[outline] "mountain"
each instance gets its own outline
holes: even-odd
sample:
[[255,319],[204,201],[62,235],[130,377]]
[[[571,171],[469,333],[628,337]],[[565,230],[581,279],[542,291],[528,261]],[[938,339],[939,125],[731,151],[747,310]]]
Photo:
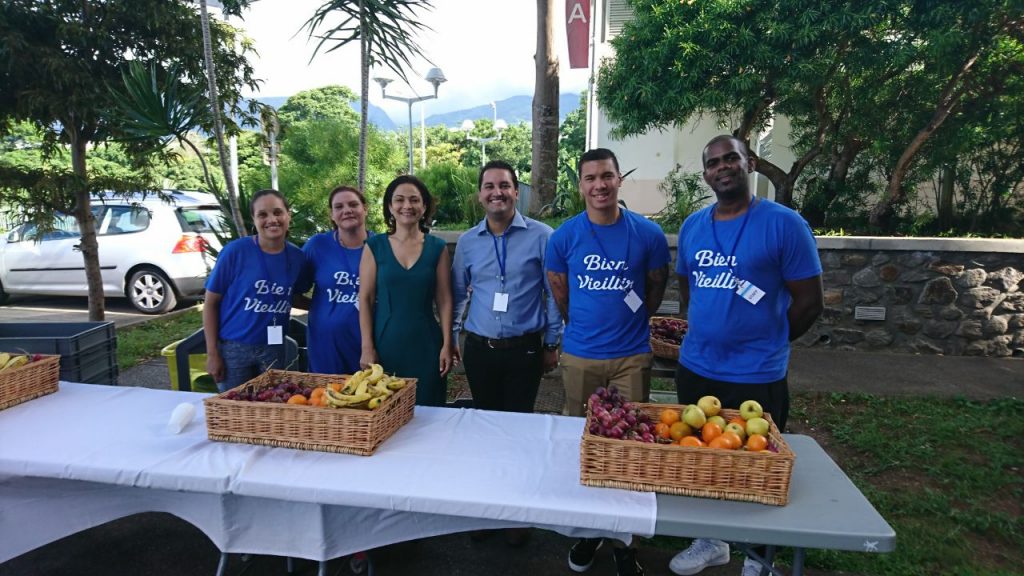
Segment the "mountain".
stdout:
[[[464,120],[492,119],[494,114],[489,102],[474,107],[428,116],[424,121],[427,126],[443,125],[452,128],[459,128]],[[532,96],[521,95],[507,98],[496,102],[497,116],[511,126],[523,121],[528,124],[532,122]],[[402,122],[396,123],[380,108],[370,103],[368,112],[369,122],[382,131],[392,131],[406,128],[406,124]],[[568,113],[579,107],[581,95],[573,93],[560,94],[559,111],[560,122],[565,120]],[[278,108],[286,102],[288,96],[261,97],[259,102]],[[358,101],[350,104],[354,110],[359,111]]]

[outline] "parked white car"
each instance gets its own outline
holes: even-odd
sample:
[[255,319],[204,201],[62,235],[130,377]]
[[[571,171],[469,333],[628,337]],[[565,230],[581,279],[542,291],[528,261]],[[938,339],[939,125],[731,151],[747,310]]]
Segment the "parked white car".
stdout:
[[[213,232],[223,230],[222,210],[212,194],[194,192],[165,191],[171,202],[154,194],[126,196],[101,195],[92,197],[92,211],[96,221],[99,258],[105,297],[127,297],[135,308],[145,313],[160,313],[174,308],[179,299],[194,299],[203,296],[205,280],[214,263],[214,258],[204,244],[219,250],[222,246]],[[18,226],[0,239],[0,303],[6,300],[9,294],[24,294],[77,296],[88,295],[83,257],[79,247],[80,236],[76,220],[71,215],[57,214],[53,231],[41,233],[32,222]]]

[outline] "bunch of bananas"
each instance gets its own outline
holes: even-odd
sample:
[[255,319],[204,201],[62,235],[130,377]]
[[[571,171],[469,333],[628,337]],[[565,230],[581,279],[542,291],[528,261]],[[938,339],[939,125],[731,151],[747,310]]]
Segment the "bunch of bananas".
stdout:
[[372,364],[369,368],[359,371],[347,380],[340,392],[336,392],[328,386],[325,393],[327,405],[336,408],[354,408],[372,410],[378,408],[385,399],[396,391],[406,386],[406,381],[397,377],[385,375],[382,366],[378,364]]
[[17,355],[12,355],[6,352],[2,352],[0,355],[0,371],[19,367],[27,364],[31,361],[31,357],[25,354]]

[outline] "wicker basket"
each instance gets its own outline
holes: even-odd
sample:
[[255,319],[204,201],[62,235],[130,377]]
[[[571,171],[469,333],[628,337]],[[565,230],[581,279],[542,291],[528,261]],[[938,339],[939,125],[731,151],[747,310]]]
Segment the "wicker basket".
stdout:
[[58,391],[60,360],[60,355],[44,355],[41,359],[16,368],[0,371],[0,410],[13,406],[44,395]]
[[[745,501],[784,506],[789,500],[789,487],[795,456],[768,414],[763,415],[770,423],[769,442],[778,452],[765,453],[644,443],[633,440],[610,439],[588,433],[591,417],[589,410],[581,444],[581,483],[588,486],[609,487],[640,491],[650,491],[677,495]],[[635,404],[656,421],[663,408],[683,409],[681,405]],[[739,414],[737,410],[723,410],[721,415],[727,420]]]
[[[680,346],[657,338],[652,332],[649,339],[653,355],[656,357],[674,361],[679,359]],[[652,328],[662,321],[674,318],[666,317],[652,316],[650,319],[650,325]]]
[[[212,440],[369,456],[377,447],[414,416],[416,380],[406,378],[408,384],[388,398],[375,410],[321,407],[224,399],[225,393],[205,400],[208,437]],[[342,376],[305,373],[272,369],[239,387],[267,388],[287,379],[317,387],[339,382]]]

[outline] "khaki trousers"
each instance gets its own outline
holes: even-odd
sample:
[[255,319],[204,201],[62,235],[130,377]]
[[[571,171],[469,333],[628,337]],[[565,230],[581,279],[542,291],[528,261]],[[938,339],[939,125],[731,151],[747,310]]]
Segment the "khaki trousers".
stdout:
[[586,403],[592,393],[599,387],[613,385],[617,387],[621,395],[631,401],[640,402],[648,401],[650,386],[652,353],[647,353],[611,359],[588,359],[563,353],[560,360],[563,368],[562,375],[566,398],[563,414],[571,416],[584,416],[586,412]]

